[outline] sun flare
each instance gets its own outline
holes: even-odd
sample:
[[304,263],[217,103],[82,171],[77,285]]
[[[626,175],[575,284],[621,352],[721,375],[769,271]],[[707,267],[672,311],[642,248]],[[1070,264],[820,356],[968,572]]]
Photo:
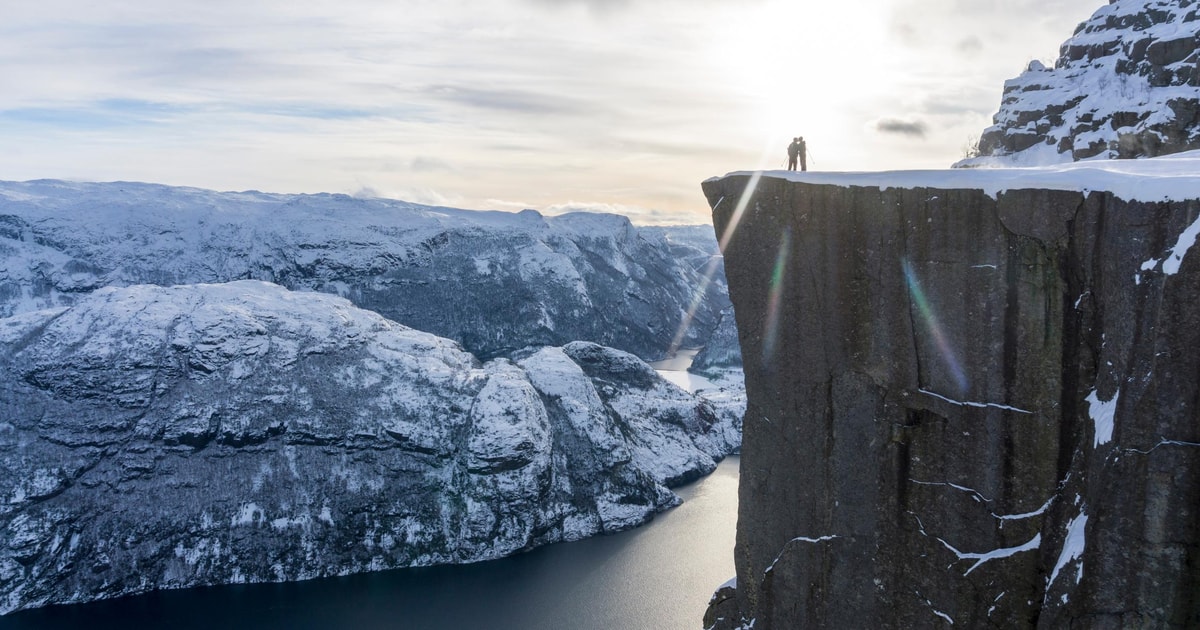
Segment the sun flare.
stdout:
[[[712,49],[715,65],[720,68],[728,89],[734,90],[752,115],[741,125],[773,147],[795,135],[819,136],[832,120],[842,121],[848,116],[840,94],[854,78],[850,69],[872,67],[879,63],[878,43],[884,40],[882,21],[868,16],[879,16],[877,2],[870,2],[853,34],[832,25],[845,24],[844,9],[822,4],[772,0],[728,13],[716,29]],[[766,167],[774,167],[775,154],[770,154]]]

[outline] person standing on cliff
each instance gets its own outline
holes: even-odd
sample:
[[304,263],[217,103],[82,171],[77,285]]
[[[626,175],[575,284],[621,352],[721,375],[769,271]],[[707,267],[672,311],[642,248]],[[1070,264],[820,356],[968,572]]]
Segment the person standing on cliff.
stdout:
[[807,157],[806,144],[803,137],[795,137],[788,148],[788,170],[796,170],[798,159],[801,171],[807,171]]

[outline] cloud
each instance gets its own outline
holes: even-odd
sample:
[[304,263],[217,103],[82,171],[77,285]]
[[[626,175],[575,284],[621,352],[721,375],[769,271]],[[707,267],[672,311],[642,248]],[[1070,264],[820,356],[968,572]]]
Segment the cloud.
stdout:
[[419,173],[444,172],[452,172],[456,170],[449,162],[435,157],[425,156],[417,156],[410,161],[409,165],[409,169],[414,172]]
[[0,110],[0,124],[5,123],[73,130],[111,129],[156,124],[163,124],[188,109],[165,104],[131,99],[108,99],[85,104],[75,104],[47,107],[29,107]]
[[517,212],[523,210],[532,208],[531,204],[524,202],[488,198],[485,202],[487,207],[506,211]]
[[[640,0],[525,0],[531,4],[556,8],[574,6],[583,6],[598,14],[604,14],[612,12],[641,6],[662,4],[671,0],[656,0],[650,1]],[[692,6],[708,4],[721,4],[737,6],[761,4],[764,0],[673,0],[676,5]]]
[[441,100],[476,108],[534,115],[559,114],[585,114],[589,108],[582,103],[554,95],[525,90],[511,89],[490,89],[444,84],[431,86],[426,91],[431,95]]
[[984,48],[983,43],[978,37],[971,35],[959,41],[956,46],[958,51],[966,55],[975,55],[981,52]]
[[[953,0],[870,0],[858,16],[830,4],[775,0],[518,0],[379,3],[371,0],[245,1],[40,0],[8,6],[0,23],[0,65],[7,80],[0,94],[0,134],[8,140],[0,168],[9,177],[79,176],[95,179],[134,179],[210,187],[291,192],[353,191],[445,205],[524,207],[539,209],[575,196],[610,202],[569,206],[629,214],[641,222],[665,222],[671,211],[693,223],[708,220],[696,183],[712,175],[779,162],[783,147],[772,144],[804,129],[822,169],[865,169],[944,164],[956,159],[961,138],[985,126],[1003,86],[1031,56],[1054,51],[1098,0],[1013,0],[1014,5]],[[849,27],[857,39],[846,63],[858,69],[852,86],[836,64],[798,63],[794,36],[764,37],[764,26],[804,24],[803,43],[818,51],[836,50]],[[1076,12],[1076,17],[1051,23],[1047,17]]]
[[631,4],[631,0],[531,0],[532,4],[554,7],[581,5],[596,11],[608,11],[616,9],[623,9]]
[[882,118],[875,122],[874,129],[878,132],[888,134],[893,134],[909,136],[919,138],[924,138],[928,131],[928,126],[924,121],[916,120],[911,121],[893,118]]

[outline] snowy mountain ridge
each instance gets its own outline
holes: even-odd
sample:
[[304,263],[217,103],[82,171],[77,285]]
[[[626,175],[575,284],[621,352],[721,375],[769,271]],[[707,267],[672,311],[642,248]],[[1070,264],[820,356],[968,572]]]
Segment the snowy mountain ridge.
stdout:
[[[289,195],[253,192],[229,193],[137,183],[80,183],[46,180],[27,182],[0,182],[0,316],[72,304],[82,295],[104,286],[196,284],[255,278],[292,288],[338,294],[393,321],[455,340],[483,360],[527,348],[587,340],[622,349],[651,360],[665,356],[680,327],[687,325],[683,345],[702,346],[728,302],[718,264],[714,282],[703,283],[703,275],[718,249],[710,227],[706,235],[698,228],[638,228],[623,216],[579,213],[547,217],[529,209],[518,213],[458,210],[383,199],[362,199],[341,195]],[[684,316],[695,301],[698,305],[689,324]],[[697,302],[695,291],[704,284],[706,292]]]
[[1053,69],[1033,60],[1021,75],[1006,82],[1000,109],[979,141],[979,156],[960,161],[954,166],[1029,166],[1095,158],[1128,158],[1149,157],[1200,148],[1200,8],[1194,0],[1113,0],[1076,28],[1075,34],[1062,45]]

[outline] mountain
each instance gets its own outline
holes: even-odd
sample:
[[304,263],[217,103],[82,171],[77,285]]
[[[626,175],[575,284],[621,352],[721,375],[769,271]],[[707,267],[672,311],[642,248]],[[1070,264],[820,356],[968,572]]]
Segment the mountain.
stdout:
[[979,141],[978,156],[959,161],[955,166],[1024,166],[1096,158],[1127,158],[1150,157],[1200,148],[1200,6],[1193,0],[1113,0],[1076,28],[1074,35],[1063,44],[1053,69],[1033,60],[1023,74],[1005,83],[1000,109]]
[[[724,249],[731,298],[739,319],[747,398],[741,464],[735,579],[717,591],[704,620],[708,630],[975,628],[1199,628],[1200,615],[1200,330],[1200,150],[1141,160],[1098,160],[1035,168],[855,173],[735,173],[703,182],[720,233],[737,224]],[[742,215],[722,199],[741,194],[757,179]]]
[[[393,321],[454,340],[483,360],[511,354],[525,347],[559,346],[582,339],[630,352],[650,361],[662,358],[675,346],[702,347],[728,304],[712,228],[637,228],[622,216],[580,213],[545,217],[530,209],[519,213],[469,211],[339,195],[287,195],[252,192],[228,193],[136,183],[33,182],[0,182],[0,316],[73,304],[82,296],[104,286],[196,284],[255,278],[295,289],[338,294]],[[705,281],[706,270],[716,281]]]
[[733,307],[730,306],[723,311],[717,325],[704,346],[694,359],[690,370],[701,374],[716,375],[728,370],[734,365],[738,370],[742,364],[736,321]]
[[[661,379],[653,369],[631,354],[585,342],[540,348],[482,363],[455,342],[398,324],[336,296],[248,280],[218,284],[106,287],[70,296],[71,305],[23,312],[0,321],[0,613],[53,603],[79,602],[157,589],[224,583],[295,580],[396,567],[485,560],[540,545],[633,527],[679,501],[666,487],[704,475],[741,440],[733,418]],[[126,224],[133,231],[119,247],[148,257],[187,232],[156,233],[145,225]],[[74,237],[61,248],[100,256],[107,228],[99,233],[42,231]],[[163,280],[197,262],[164,259]],[[132,275],[143,258],[127,267],[116,264],[106,273]],[[90,282],[102,275],[97,267],[79,273]]]

